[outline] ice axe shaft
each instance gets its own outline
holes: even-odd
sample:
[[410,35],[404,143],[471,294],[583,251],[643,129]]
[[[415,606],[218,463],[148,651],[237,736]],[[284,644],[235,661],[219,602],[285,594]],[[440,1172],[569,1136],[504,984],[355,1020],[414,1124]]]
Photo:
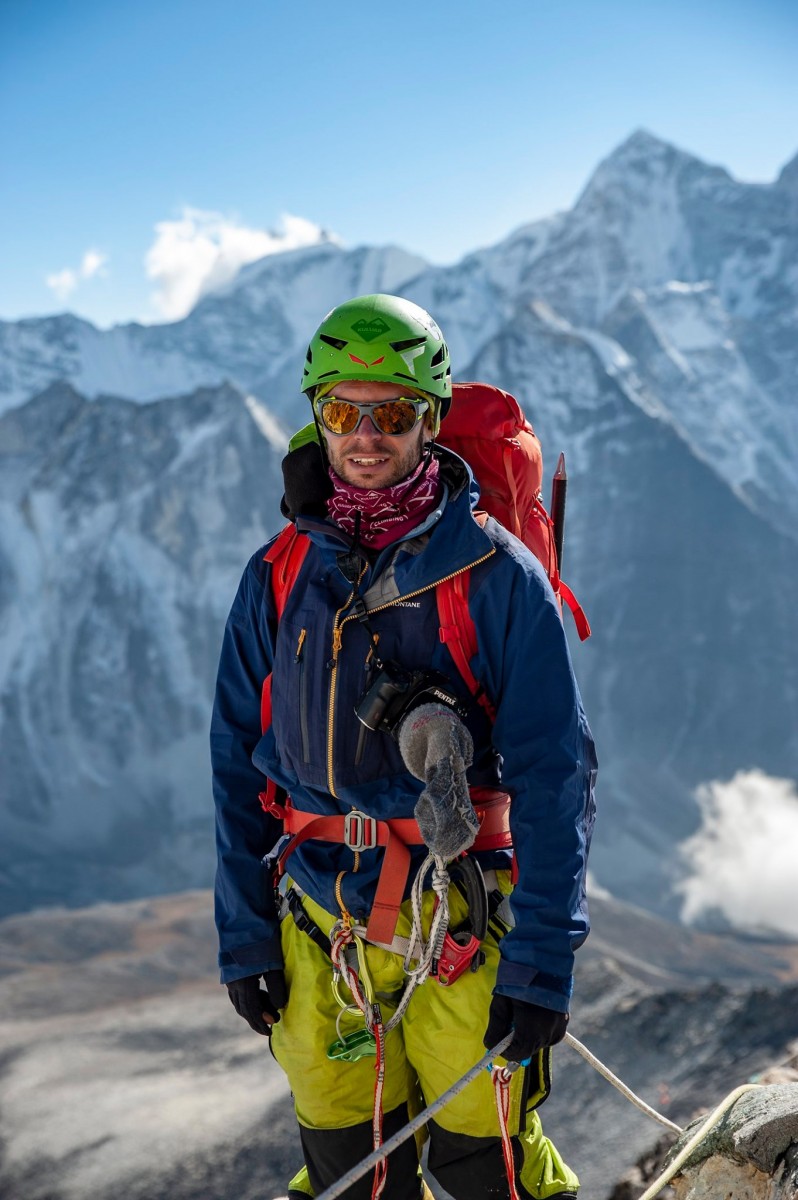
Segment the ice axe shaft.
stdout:
[[552,493],[550,514],[552,519],[558,570],[561,574],[562,566],[564,531],[567,487],[567,476],[564,453],[560,452],[558,461],[552,482]]

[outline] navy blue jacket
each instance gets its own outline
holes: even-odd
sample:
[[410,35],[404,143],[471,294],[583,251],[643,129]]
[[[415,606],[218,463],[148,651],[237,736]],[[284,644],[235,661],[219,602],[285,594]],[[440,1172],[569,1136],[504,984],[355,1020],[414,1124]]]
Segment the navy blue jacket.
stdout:
[[[384,550],[364,574],[359,586],[382,657],[410,669],[431,668],[445,674],[466,701],[470,695],[439,635],[435,583],[470,565],[469,605],[480,647],[471,668],[497,710],[493,729],[476,703],[467,719],[476,747],[469,782],[500,785],[511,794],[511,824],[519,877],[511,900],[516,926],[504,939],[496,991],[566,1012],[572,986],[573,954],[589,931],[584,882],[594,812],[595,750],[575,681],[558,606],[542,567],[522,543],[492,519],[482,528],[471,515],[478,493],[465,463],[449,451],[440,451],[445,496],[434,513],[410,536]],[[354,807],[378,818],[411,817],[423,784],[407,771],[394,741],[385,733],[368,731],[353,711],[370,677],[370,636],[352,610],[352,584],[340,569],[349,541],[333,523],[298,519],[312,543],[278,626],[263,547],[248,563],[230,613],[221,654],[211,732],[218,853],[216,912],[223,982],[279,966],[277,924],[270,875],[262,861],[279,837],[282,827],[258,805],[265,774],[287,790],[297,808],[317,813],[347,813]],[[339,913],[333,883],[343,870],[343,898],[350,913],[364,918],[370,909],[384,851],[363,851],[355,873],[353,852],[343,845],[308,841],[292,854],[288,869],[301,888],[328,911]],[[261,734],[261,688],[271,673],[272,725]],[[424,847],[414,849],[414,866],[424,858]],[[485,861],[506,865],[496,853]]]

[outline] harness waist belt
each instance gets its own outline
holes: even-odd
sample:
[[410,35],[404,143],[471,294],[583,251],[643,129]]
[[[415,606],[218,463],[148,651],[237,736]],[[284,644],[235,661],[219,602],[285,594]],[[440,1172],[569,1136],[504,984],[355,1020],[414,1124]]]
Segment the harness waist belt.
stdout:
[[[390,944],[394,935],[399,908],[403,898],[411,861],[409,846],[425,844],[415,818],[377,819],[357,809],[345,815],[321,815],[294,808],[289,797],[283,805],[261,793],[260,799],[265,811],[283,822],[284,832],[290,835],[290,841],[279,856],[277,867],[278,874],[283,874],[288,857],[301,843],[311,839],[343,844],[356,852],[385,846],[385,854],[367,927],[368,940]],[[509,820],[510,798],[507,793],[487,788],[474,788],[470,795],[481,827],[470,849],[483,851],[512,848]]]

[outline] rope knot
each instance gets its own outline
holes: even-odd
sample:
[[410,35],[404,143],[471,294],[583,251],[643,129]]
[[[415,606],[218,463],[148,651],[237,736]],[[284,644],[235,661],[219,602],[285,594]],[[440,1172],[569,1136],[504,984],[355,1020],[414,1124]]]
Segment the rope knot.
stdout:
[[435,863],[432,873],[432,888],[439,897],[448,891],[450,879],[446,863],[435,855]]

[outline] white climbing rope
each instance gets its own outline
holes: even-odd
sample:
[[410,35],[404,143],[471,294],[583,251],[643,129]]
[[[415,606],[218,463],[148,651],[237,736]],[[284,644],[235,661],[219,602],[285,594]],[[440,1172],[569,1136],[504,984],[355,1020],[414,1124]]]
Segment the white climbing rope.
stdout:
[[600,1074],[628,1099],[632,1103],[643,1112],[670,1130],[677,1133],[682,1133],[682,1128],[659,1113],[639,1097],[580,1042],[570,1034],[566,1032],[564,1042],[574,1049]]
[[[740,1086],[727,1095],[703,1123],[668,1167],[637,1200],[653,1200],[671,1180],[710,1131],[740,1096],[763,1085],[749,1083]],[[632,1091],[580,1042],[567,1032],[564,1041],[577,1051],[595,1069],[639,1109],[675,1133],[680,1134],[685,1130],[654,1110]]]

